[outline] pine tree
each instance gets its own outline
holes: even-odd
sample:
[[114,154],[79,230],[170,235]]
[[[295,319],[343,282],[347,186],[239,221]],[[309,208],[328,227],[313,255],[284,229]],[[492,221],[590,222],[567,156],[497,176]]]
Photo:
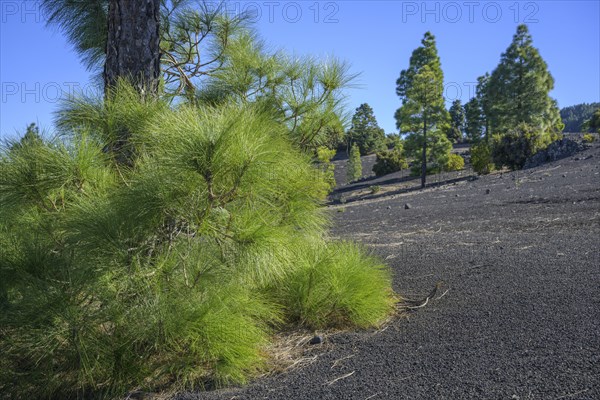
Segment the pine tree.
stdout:
[[491,104],[487,91],[490,76],[487,72],[486,74],[477,78],[476,94],[470,101],[466,103],[464,107],[465,113],[465,131],[470,142],[475,144],[484,136],[486,143],[489,142],[490,133],[489,122],[489,116]]
[[461,104],[461,100],[457,99],[453,101],[452,105],[449,110],[451,124],[450,128],[447,133],[448,139],[455,143],[461,141],[463,137],[463,133],[465,126],[466,120],[465,111]]
[[481,114],[480,118],[482,123],[483,133],[486,143],[489,143],[490,138],[492,133],[490,126],[490,116],[492,107],[491,96],[488,95],[488,91],[490,83],[490,74],[486,72],[484,75],[477,78],[478,83],[476,89],[476,98],[480,108]]
[[15,143],[11,146],[11,149],[17,149],[26,146],[32,146],[39,145],[43,144],[43,140],[40,134],[39,128],[36,123],[32,123],[27,126],[26,131],[24,135],[19,142]]
[[[308,58],[296,63],[292,57],[275,57],[260,49],[259,41],[250,33],[238,39],[220,60],[225,63],[209,83],[219,96],[191,98],[172,106],[170,95],[146,96],[154,90],[130,59],[116,67],[124,79],[109,83],[102,98],[67,98],[58,113],[58,138],[14,149],[0,145],[0,389],[9,388],[13,398],[118,398],[134,390],[171,392],[244,382],[267,367],[264,349],[275,329],[299,324],[308,329],[378,326],[394,309],[390,273],[382,263],[351,243],[331,241],[326,233],[327,216],[320,204],[328,189],[324,176],[311,165],[305,147],[324,139],[325,129],[339,124],[341,89],[348,83],[347,64],[338,61],[320,65]],[[153,42],[143,51],[137,42],[129,55],[153,54],[156,23],[155,0],[130,1],[109,0],[128,9],[111,15],[113,27],[129,23],[116,36],[139,29],[139,40]],[[116,141],[126,138],[134,150],[126,168],[111,158]],[[94,0],[54,0],[52,4],[79,8],[79,3],[93,6]],[[148,24],[136,24],[143,16],[129,17],[146,7]],[[139,61],[142,71],[156,62],[153,56]],[[119,37],[115,48],[119,59],[127,38]],[[77,23],[65,17],[63,21],[77,37]],[[38,130],[32,125],[24,143],[33,142]]]
[[434,36],[428,31],[422,41],[422,46],[413,51],[408,69],[402,71],[398,80],[396,91],[402,101],[402,105],[396,112],[395,116],[398,129],[409,134],[406,140],[406,151],[416,159],[421,159],[421,188],[425,187],[428,162],[433,163],[435,168],[440,168],[446,163],[452,147],[444,132],[448,129],[449,116],[444,104],[443,91],[443,75]]
[[559,137],[564,125],[561,120],[556,100],[552,99],[549,95],[554,86],[554,80],[548,70],[547,65],[533,45],[532,38],[526,25],[519,25],[510,45],[502,55],[499,64],[488,78],[483,77],[478,86],[482,93],[480,101],[486,122],[485,134],[487,139],[493,136],[492,153],[494,161],[497,165],[506,165],[512,169],[521,168],[527,157],[548,146],[548,144]]
[[354,181],[358,179],[362,176],[362,166],[359,147],[354,143],[351,148],[348,162],[347,167],[347,181],[350,182]]
[[489,78],[489,82],[485,86],[485,99],[489,105],[489,110],[483,109],[484,113],[489,120],[489,128],[493,134],[503,134],[523,123],[540,130],[550,138],[554,138],[563,128],[556,101],[549,96],[549,92],[554,88],[554,79],[548,71],[548,67],[533,44],[532,38],[526,25],[519,25],[510,45],[502,55],[500,62]]
[[355,113],[352,118],[352,126],[348,133],[348,144],[351,146],[356,143],[362,155],[365,155],[384,148],[385,134],[383,129],[379,127],[372,108],[366,103],[362,103],[355,111]]
[[429,65],[437,80],[443,83],[443,73],[441,69],[441,63],[438,54],[434,35],[430,32],[426,32],[421,42],[423,44],[412,52],[409,62],[409,66],[406,70],[402,70],[399,77],[396,82],[396,93],[403,100],[406,96],[408,91],[412,86],[415,75],[418,74],[420,69],[426,65]]
[[[66,31],[69,38],[91,67],[103,61],[103,80],[105,97],[109,97],[120,80],[127,80],[143,97],[154,98],[159,96],[159,79],[161,74],[160,25],[160,14],[161,0],[105,0],[95,1],[44,0],[43,5],[50,14],[50,22],[56,23]],[[116,162],[129,166],[134,164],[135,150],[130,142],[132,131],[121,127],[114,139],[104,150],[113,154]],[[99,28],[104,21],[106,27]],[[98,48],[104,44],[104,49]]]
[[464,106],[465,120],[465,132],[467,140],[472,144],[477,143],[480,139],[482,135],[484,128],[482,120],[483,120],[481,107],[476,97],[472,97]]

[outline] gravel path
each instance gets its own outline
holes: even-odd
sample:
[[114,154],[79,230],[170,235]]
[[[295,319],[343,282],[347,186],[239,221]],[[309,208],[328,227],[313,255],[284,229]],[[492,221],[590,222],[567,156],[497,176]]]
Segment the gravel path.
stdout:
[[354,332],[327,336],[315,362],[303,368],[257,381],[245,387],[205,393],[181,394],[178,399],[581,399],[600,399],[600,146],[596,146],[576,156],[526,171],[492,175],[420,191],[401,192],[333,207],[335,226],[332,235],[360,241],[385,258],[394,271],[394,289],[406,296],[423,296],[441,279],[443,297],[403,318],[396,319],[381,331]]

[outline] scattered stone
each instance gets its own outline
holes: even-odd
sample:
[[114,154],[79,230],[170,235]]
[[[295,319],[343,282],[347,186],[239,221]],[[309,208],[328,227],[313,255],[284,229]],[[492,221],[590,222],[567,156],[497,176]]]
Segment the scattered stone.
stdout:
[[491,190],[490,189],[486,189],[486,194],[490,194]]
[[311,345],[319,344],[323,342],[323,338],[320,336],[319,335],[315,335],[309,342],[310,346]]
[[562,177],[565,178],[568,176],[566,174],[562,174]]
[[459,197],[459,195],[457,194],[455,194],[455,197]]
[[405,209],[410,209],[413,207],[408,203],[407,202],[404,206]]
[[387,209],[391,209],[392,207],[391,206],[387,206]]

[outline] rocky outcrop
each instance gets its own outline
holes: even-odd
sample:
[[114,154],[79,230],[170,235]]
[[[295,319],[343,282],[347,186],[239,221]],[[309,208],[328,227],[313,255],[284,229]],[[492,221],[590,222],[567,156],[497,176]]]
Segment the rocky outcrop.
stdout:
[[585,149],[586,147],[582,144],[568,138],[564,138],[550,144],[546,149],[538,152],[527,160],[523,168],[526,169],[536,167],[547,162],[553,161],[572,156],[576,153]]

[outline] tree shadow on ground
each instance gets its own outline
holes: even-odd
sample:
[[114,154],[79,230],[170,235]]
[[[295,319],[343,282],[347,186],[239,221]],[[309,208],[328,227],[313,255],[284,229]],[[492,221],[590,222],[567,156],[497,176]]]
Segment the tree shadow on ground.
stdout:
[[[419,183],[414,186],[378,193],[344,199],[343,194],[368,188],[371,186],[368,182],[350,186],[337,189],[330,195],[330,200],[326,205],[346,204],[358,201],[369,200],[373,200],[396,195],[408,193],[442,186],[455,184],[460,182],[471,181],[478,179],[476,175],[466,175],[458,177],[443,180],[439,180],[426,184],[425,188],[421,189],[420,182],[420,177],[412,177],[410,176],[398,178],[394,178],[383,181],[377,182],[378,185],[387,185],[395,183],[402,183],[417,180]],[[370,178],[364,181],[372,181]]]

